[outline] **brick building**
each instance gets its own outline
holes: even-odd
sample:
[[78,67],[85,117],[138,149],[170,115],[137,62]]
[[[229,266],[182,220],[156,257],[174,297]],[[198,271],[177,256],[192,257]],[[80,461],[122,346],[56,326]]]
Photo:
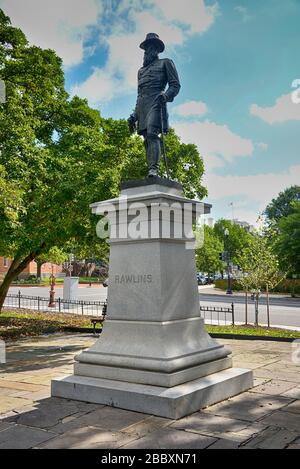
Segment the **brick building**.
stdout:
[[[32,275],[37,275],[37,263],[33,260],[19,276],[19,278],[26,278]],[[10,264],[10,259],[0,256],[0,281],[4,277],[9,268]],[[41,266],[41,277],[50,277],[52,270],[52,263],[46,263]],[[57,265],[53,264],[53,271],[55,276],[60,276],[63,270],[62,266]]]

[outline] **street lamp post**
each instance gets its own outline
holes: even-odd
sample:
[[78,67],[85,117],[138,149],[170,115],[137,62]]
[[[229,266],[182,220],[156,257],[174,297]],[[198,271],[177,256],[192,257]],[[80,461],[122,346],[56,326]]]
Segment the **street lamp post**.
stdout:
[[225,249],[226,253],[227,269],[228,281],[228,285],[226,294],[232,294],[231,280],[230,269],[230,256],[228,240],[229,240],[229,230],[227,227],[224,232],[225,238]]
[[55,279],[53,267],[53,263],[51,266],[51,277],[50,292],[50,296],[49,303],[48,307],[55,307]]

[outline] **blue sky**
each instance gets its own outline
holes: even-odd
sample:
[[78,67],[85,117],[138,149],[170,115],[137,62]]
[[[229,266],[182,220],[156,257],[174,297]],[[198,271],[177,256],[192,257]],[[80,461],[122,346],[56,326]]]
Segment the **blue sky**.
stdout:
[[300,182],[299,140],[300,114],[300,91],[299,45],[300,41],[300,0],[83,0],[0,0],[0,5],[17,25],[22,28],[32,43],[55,49],[64,61],[67,88],[70,92],[88,98],[90,104],[100,109],[102,115],[117,118],[127,118],[135,104],[136,94],[136,74],[142,60],[142,52],[138,46],[148,32],[157,32],[166,43],[166,50],[163,55],[175,60],[182,83],[181,93],[169,108],[171,123],[184,142],[196,143],[204,159],[206,171],[204,180],[209,192],[208,200],[213,204],[213,218],[232,217],[232,211],[229,205],[233,201],[234,217],[253,223],[269,201],[286,187]]

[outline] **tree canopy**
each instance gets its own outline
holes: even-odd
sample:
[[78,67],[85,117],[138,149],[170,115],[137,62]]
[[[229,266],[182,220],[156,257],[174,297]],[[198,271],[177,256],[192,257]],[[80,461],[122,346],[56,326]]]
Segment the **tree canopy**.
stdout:
[[283,271],[298,274],[300,273],[300,243],[299,245],[300,231],[299,227],[300,219],[300,213],[299,209],[300,203],[300,186],[295,185],[290,187],[279,193],[278,197],[274,198],[265,210],[266,220],[265,234],[273,248],[273,252],[278,255],[280,267]]
[[[230,221],[231,220],[220,219],[215,223],[214,228],[214,232],[221,242],[224,242],[224,249],[229,252],[231,262],[238,264],[238,259],[240,255],[243,251],[248,245],[252,238],[252,234],[247,231],[242,227]],[[228,228],[229,234],[226,240],[225,238],[225,230]]]
[[280,192],[278,196],[272,200],[265,210],[265,215],[267,219],[268,224],[277,224],[280,220],[280,219],[289,215],[293,212],[293,203],[296,201],[300,201],[300,186],[295,185],[286,189],[282,192]]
[[238,281],[243,285],[245,289],[252,289],[259,291],[266,287],[273,288],[279,281],[279,265],[277,256],[273,252],[271,247],[267,239],[259,234],[256,234],[251,237],[248,244],[238,256],[237,260],[244,276]]
[[280,259],[280,264],[282,268],[296,274],[300,273],[300,202],[294,202],[291,208],[291,212],[288,216],[281,218],[278,225],[279,227],[279,232],[274,241],[274,247],[277,252]]
[[213,274],[216,272],[223,270],[223,263],[219,255],[224,249],[224,244],[215,233],[213,228],[206,225],[204,227],[204,241],[203,246],[196,250],[196,263],[197,271],[202,272],[206,272],[209,274]]

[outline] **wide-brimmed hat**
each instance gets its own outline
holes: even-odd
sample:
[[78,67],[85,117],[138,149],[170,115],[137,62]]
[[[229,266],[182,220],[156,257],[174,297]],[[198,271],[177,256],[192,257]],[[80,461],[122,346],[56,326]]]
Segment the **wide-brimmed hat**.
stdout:
[[140,48],[144,50],[145,50],[147,45],[152,42],[152,43],[156,43],[156,44],[158,48],[158,52],[163,52],[165,48],[165,46],[163,42],[156,33],[149,33],[146,35],[146,39],[140,44]]

